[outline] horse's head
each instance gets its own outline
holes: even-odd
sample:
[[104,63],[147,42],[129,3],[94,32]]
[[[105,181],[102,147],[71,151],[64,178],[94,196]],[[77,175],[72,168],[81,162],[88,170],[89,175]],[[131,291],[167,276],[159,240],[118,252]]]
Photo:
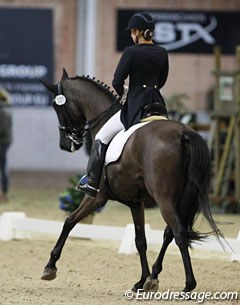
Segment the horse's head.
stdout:
[[77,76],[73,78],[69,78],[65,69],[63,69],[63,74],[61,80],[55,85],[49,84],[41,80],[43,84],[48,90],[54,94],[53,105],[55,111],[56,111],[59,123],[60,139],[60,148],[67,151],[72,152],[79,149],[83,145],[83,141],[89,133],[93,139],[97,132],[110,116],[120,109],[121,106],[118,102],[117,96],[110,89],[106,84],[88,76]]
[[69,78],[67,73],[65,69],[63,69],[63,73],[61,81],[55,85],[49,84],[41,80],[41,82],[48,90],[54,94],[53,107],[57,115],[59,123],[59,128],[60,138],[59,145],[61,149],[69,152],[73,152],[79,149],[83,145],[83,141],[85,130],[86,120],[83,115],[74,102],[74,98],[73,93],[65,92],[64,89],[65,84]]

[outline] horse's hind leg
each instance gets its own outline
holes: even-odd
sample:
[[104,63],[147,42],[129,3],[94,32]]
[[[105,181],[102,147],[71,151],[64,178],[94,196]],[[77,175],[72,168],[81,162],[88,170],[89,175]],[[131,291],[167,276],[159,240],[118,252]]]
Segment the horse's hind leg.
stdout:
[[65,221],[62,231],[58,240],[55,246],[51,252],[51,254],[50,259],[45,268],[42,276],[41,279],[46,280],[53,280],[56,276],[57,269],[56,267],[56,263],[59,259],[63,248],[67,238],[70,232],[77,223],[85,217],[95,211],[98,207],[102,206],[106,203],[106,199],[104,200],[101,198],[96,197],[96,198],[91,197],[86,195],[81,203],[80,207],[69,216]]
[[167,226],[166,227],[164,231],[163,242],[163,243],[158,257],[155,263],[153,264],[151,277],[154,279],[157,279],[158,275],[162,270],[162,264],[164,257],[164,256],[169,245],[172,241],[174,236],[171,229]]
[[180,250],[184,266],[186,279],[186,285],[184,289],[183,290],[184,292],[188,292],[192,290],[196,287],[196,281],[193,272],[191,261],[188,248],[188,243],[187,232],[180,224],[179,228],[180,228],[175,234],[175,239],[176,243]]
[[[183,291],[187,292],[193,290],[196,286],[196,281],[193,272],[192,268],[191,261],[188,249],[188,234],[186,229],[182,225],[174,208],[173,202],[169,199],[163,200],[162,198],[160,206],[161,213],[164,219],[168,226],[171,230],[172,234],[174,235],[175,241],[180,250],[184,266],[186,279],[186,285]],[[165,242],[162,254],[165,254],[164,250],[172,237],[170,233],[169,237],[168,235],[169,240]],[[155,202],[160,202],[159,200]]]
[[[174,236],[169,226],[166,226],[165,231],[164,229],[163,243],[159,254],[157,258],[157,259],[153,265],[152,269],[152,273],[147,279],[143,287],[144,291],[156,290],[158,287],[158,276],[159,274],[162,270],[162,263],[167,249],[169,245],[172,241]],[[155,289],[152,287],[156,287]]]
[[135,227],[135,239],[136,247],[139,253],[142,270],[142,272],[141,279],[136,283],[132,289],[136,293],[138,289],[142,289],[145,282],[150,273],[149,267],[148,265],[146,252],[147,250],[147,246],[145,233],[144,220],[144,205],[142,202],[141,204],[135,205],[131,207],[131,211]]

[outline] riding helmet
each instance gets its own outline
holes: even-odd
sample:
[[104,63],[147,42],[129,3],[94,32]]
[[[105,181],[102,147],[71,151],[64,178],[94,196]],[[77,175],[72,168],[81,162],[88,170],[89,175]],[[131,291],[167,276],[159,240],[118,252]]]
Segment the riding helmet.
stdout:
[[153,18],[147,13],[135,13],[130,19],[128,25],[127,30],[135,29],[142,30],[144,31],[148,29],[153,30],[154,30],[155,26]]

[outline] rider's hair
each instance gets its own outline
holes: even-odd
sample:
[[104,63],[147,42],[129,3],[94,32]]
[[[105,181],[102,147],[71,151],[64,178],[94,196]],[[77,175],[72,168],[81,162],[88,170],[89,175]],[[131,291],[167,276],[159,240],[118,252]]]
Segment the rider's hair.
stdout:
[[[151,31],[150,29],[146,29],[145,31],[140,30],[139,33],[139,34],[138,38],[142,36],[145,40],[150,41],[152,38],[154,34],[154,32],[151,28]],[[136,32],[137,29],[133,29],[132,31]]]
[[143,36],[145,40],[150,41],[152,38],[154,33],[153,30],[147,29],[143,32]]

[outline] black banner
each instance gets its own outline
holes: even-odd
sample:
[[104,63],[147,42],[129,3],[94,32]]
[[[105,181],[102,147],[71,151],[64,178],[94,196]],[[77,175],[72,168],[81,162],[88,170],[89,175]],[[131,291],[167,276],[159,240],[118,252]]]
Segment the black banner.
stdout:
[[[148,13],[152,16],[155,21],[155,25],[154,42],[166,48],[169,52],[182,53],[211,54],[213,53],[213,47],[216,45],[220,46],[223,54],[234,54],[236,46],[240,44],[240,12],[227,12],[205,11],[175,11],[149,10]],[[118,10],[117,15],[117,50],[121,51],[127,46],[132,44],[130,33],[126,30],[129,18],[134,14],[142,11],[130,10]]]
[[10,94],[13,106],[48,106],[50,103],[50,95],[39,80],[43,78],[52,84],[53,80],[53,62],[52,15],[52,10],[48,9],[16,9],[0,8],[0,86],[6,89]]

